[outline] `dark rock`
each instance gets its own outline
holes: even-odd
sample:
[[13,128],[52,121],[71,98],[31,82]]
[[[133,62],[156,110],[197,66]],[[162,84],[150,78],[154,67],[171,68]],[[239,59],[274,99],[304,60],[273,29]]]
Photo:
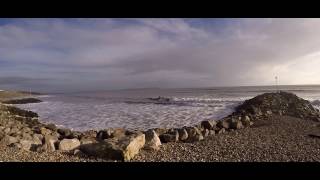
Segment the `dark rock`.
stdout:
[[213,120],[208,121],[207,119],[207,121],[203,121],[201,122],[201,126],[205,129],[211,130],[216,124],[217,123]]
[[177,131],[176,132],[175,134],[163,134],[158,137],[160,138],[161,142],[165,143],[172,142],[177,142],[179,139],[179,135]]
[[34,98],[24,98],[22,99],[16,99],[4,101],[1,103],[8,104],[25,104],[34,103],[38,103],[42,102],[41,100]]
[[57,131],[62,137],[66,138],[70,137],[72,133],[70,129],[62,128],[60,129],[57,130]]
[[168,129],[164,128],[155,128],[154,130],[157,134],[159,136],[168,132]]
[[230,124],[227,119],[224,119],[217,122],[217,128],[218,126],[221,130],[221,128],[228,129],[230,128]]
[[100,130],[97,134],[97,139],[103,140],[104,139],[112,138],[113,130],[114,129],[108,128],[110,129]]
[[240,120],[232,119],[230,122],[230,128],[233,129],[242,129],[243,127],[243,125],[241,121]]

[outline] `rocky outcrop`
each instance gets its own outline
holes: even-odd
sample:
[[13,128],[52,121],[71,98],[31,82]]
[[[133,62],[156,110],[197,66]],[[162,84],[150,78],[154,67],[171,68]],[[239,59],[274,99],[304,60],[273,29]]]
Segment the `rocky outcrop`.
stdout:
[[278,93],[266,93],[245,101],[244,103],[236,108],[236,112],[232,115],[245,115],[253,117],[253,119],[262,116],[269,116],[273,114],[290,116],[304,119],[316,121],[320,121],[320,117],[319,110],[313,107],[310,102],[299,97],[292,93],[282,91]]
[[21,99],[15,99],[4,101],[2,101],[2,103],[7,104],[25,104],[34,103],[38,103],[42,102],[41,100],[34,98],[25,98]]

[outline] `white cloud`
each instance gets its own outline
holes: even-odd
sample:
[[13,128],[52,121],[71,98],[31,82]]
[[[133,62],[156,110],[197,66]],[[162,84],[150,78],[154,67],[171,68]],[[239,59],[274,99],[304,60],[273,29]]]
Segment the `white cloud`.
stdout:
[[[309,55],[320,52],[320,19],[234,19],[224,24],[223,29],[218,32],[219,24],[208,28],[193,25],[182,19],[86,19],[67,20],[53,19],[36,19],[34,20],[22,20],[0,26],[0,64],[7,64],[1,68],[0,76],[41,76],[60,80],[66,78],[78,83],[89,84],[97,83],[102,88],[117,88],[139,86],[163,86],[167,87],[182,86],[188,86],[255,85],[273,84],[275,74],[279,75],[283,84],[297,84],[320,83],[319,72],[316,67],[319,67],[319,55]],[[86,79],[78,82],[78,77],[86,73]],[[68,85],[72,89],[73,83],[68,84],[61,84],[61,89]],[[209,26],[212,20],[203,20]]]

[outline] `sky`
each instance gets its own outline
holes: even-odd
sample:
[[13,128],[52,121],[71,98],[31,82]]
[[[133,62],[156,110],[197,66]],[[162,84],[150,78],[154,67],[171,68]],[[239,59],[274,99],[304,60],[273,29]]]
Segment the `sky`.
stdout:
[[136,88],[168,88],[234,86],[275,85],[275,76],[278,76],[279,84],[293,85],[298,84],[320,84],[320,19],[222,19],[218,18],[192,19],[92,19],[83,19],[0,19],[0,89],[32,90],[42,92],[68,92]]

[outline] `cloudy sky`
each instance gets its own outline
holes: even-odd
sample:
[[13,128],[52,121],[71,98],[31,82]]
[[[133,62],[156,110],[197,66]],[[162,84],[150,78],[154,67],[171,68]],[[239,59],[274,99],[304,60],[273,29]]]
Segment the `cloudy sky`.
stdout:
[[172,88],[177,87],[201,87],[224,86],[253,85],[274,85],[274,77],[279,76],[280,84],[320,84],[320,19],[0,19],[0,89],[33,89],[39,91],[57,92],[64,91],[83,91],[113,89],[158,87]]

